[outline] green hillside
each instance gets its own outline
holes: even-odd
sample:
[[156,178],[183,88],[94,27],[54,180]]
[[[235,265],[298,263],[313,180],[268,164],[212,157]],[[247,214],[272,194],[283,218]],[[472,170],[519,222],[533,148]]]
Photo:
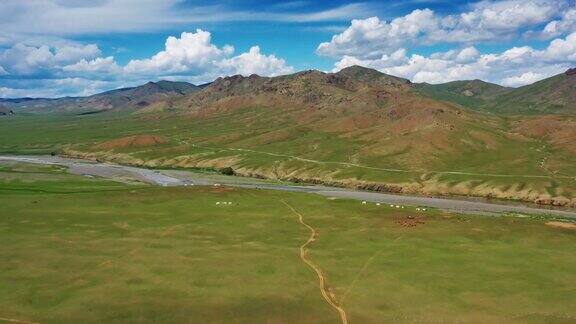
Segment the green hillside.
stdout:
[[435,99],[456,103],[464,107],[503,114],[576,114],[576,74],[563,73],[519,88],[508,88],[479,80],[467,81],[457,81],[440,84],[420,84],[416,86],[416,92]]
[[464,81],[456,81],[440,84],[418,84],[416,89],[420,93],[431,97],[438,100],[442,100],[457,103],[463,106],[478,109],[483,109],[490,110],[492,100],[497,97],[514,90],[512,88],[508,88],[480,80],[466,80]]
[[568,75],[564,73],[543,80],[530,85],[524,86],[496,97],[491,105],[495,111],[506,113],[547,113],[576,114],[576,74]]

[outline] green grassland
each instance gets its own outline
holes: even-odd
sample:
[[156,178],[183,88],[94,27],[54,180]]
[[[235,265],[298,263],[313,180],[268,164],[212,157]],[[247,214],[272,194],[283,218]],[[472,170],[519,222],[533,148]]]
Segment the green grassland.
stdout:
[[[110,113],[76,116],[23,116],[0,120],[0,154],[34,154],[65,153],[75,156],[150,167],[213,168],[232,167],[238,174],[285,180],[316,182],[368,189],[381,188],[380,184],[388,184],[387,190],[398,190],[411,194],[468,195],[532,201],[538,198],[551,198],[576,203],[576,183],[573,179],[576,169],[576,156],[554,147],[541,138],[516,138],[507,117],[493,117],[497,122],[477,124],[470,129],[455,129],[448,142],[439,146],[408,134],[399,137],[379,138],[375,140],[363,139],[361,133],[348,133],[316,127],[314,122],[301,124],[287,109],[245,108],[202,117],[165,114],[158,115]],[[165,143],[152,146],[131,146],[104,149],[99,144],[135,135],[160,136],[166,139]],[[545,158],[554,161],[555,170],[544,169],[540,164]],[[547,150],[539,149],[543,144]]]
[[468,108],[514,115],[562,114],[574,115],[574,77],[563,73],[534,83],[517,88],[508,88],[478,80],[456,81],[440,84],[421,84],[416,86],[415,92],[436,99],[456,103]]
[[[568,323],[576,320],[574,283],[576,279],[574,251],[576,232],[544,226],[545,219],[536,218],[466,216],[435,211],[418,212],[413,208],[399,209],[347,200],[332,200],[309,194],[206,187],[161,188],[140,184],[126,184],[67,174],[61,167],[1,164],[0,174],[0,322],[7,319],[45,323],[206,322],[233,323],[337,323],[339,315],[321,298],[316,275],[299,257],[299,248],[310,234],[283,201],[294,207],[320,235],[310,248],[310,257],[324,272],[334,297],[345,310],[350,323],[415,322],[445,322]],[[422,222],[408,228],[399,223],[413,215]],[[232,205],[215,205],[220,201],[231,201]]]
[[421,94],[435,99],[445,101],[457,103],[463,106],[483,110],[489,110],[488,108],[489,104],[486,102],[485,98],[476,96],[467,96],[462,94],[463,89],[459,87],[451,87],[444,85],[428,85],[419,87],[416,91]]

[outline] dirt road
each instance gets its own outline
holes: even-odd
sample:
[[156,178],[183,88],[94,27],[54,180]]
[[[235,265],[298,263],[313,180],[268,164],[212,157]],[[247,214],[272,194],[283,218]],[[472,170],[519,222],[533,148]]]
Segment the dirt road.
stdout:
[[345,310],[339,305],[334,295],[330,291],[327,285],[327,281],[326,277],[319,266],[314,263],[309,257],[308,251],[310,246],[319,236],[318,231],[304,221],[304,216],[285,201],[282,199],[282,203],[286,206],[298,217],[299,223],[303,225],[309,229],[310,233],[308,240],[300,246],[300,259],[316,272],[319,282],[320,291],[322,296],[327,303],[338,312],[342,323],[346,324],[348,323]]

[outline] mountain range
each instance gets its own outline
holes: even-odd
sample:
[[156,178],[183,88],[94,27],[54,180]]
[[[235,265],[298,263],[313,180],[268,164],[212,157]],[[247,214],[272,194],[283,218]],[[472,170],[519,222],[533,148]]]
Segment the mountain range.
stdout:
[[144,109],[150,110],[161,107],[183,107],[179,99],[184,99],[184,107],[202,105],[232,97],[258,97],[258,104],[274,104],[289,102],[308,105],[355,108],[385,102],[390,94],[403,90],[402,92],[459,105],[466,108],[504,114],[569,114],[576,113],[576,74],[573,70],[518,88],[505,87],[480,80],[453,81],[441,84],[415,84],[405,79],[384,74],[374,70],[357,66],[353,66],[336,73],[326,73],[312,70],[289,75],[270,78],[253,75],[249,77],[236,76],[220,78],[209,84],[198,86],[185,82],[160,81],[147,83],[140,86],[113,90],[86,97],[67,97],[51,99],[39,98],[26,98],[0,99],[0,105],[27,113],[62,113],[77,114],[110,111],[134,111]]
[[134,111],[143,108],[160,101],[170,100],[174,98],[187,95],[198,90],[200,88],[190,83],[184,82],[158,81],[160,82],[149,82],[141,86],[117,89],[101,93],[86,97],[66,97],[50,99],[44,98],[28,98],[0,99],[0,104],[18,111],[28,113],[57,113],[80,114],[108,111],[115,111],[120,109],[124,111]]

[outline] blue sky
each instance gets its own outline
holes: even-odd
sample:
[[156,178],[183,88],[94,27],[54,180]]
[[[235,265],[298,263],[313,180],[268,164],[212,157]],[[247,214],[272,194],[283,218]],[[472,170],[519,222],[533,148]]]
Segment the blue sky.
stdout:
[[120,87],[137,85],[152,80],[165,79],[204,83],[221,76],[234,74],[274,76],[309,69],[333,72],[350,65],[358,64],[419,82],[437,83],[465,79],[482,79],[508,86],[522,86],[561,72],[576,64],[576,0],[519,0],[473,1],[419,0],[394,1],[274,1],[112,0],[2,0],[0,4],[0,97],[49,97],[87,95]]

